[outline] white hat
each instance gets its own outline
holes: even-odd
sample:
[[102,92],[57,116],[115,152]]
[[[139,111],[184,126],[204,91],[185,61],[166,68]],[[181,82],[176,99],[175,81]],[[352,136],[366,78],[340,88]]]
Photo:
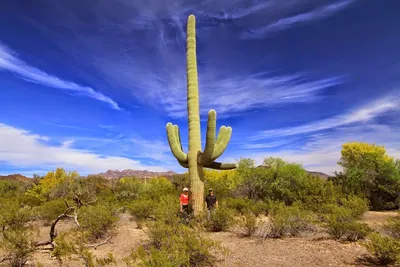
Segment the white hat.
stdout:
[[182,191],[188,191],[190,190],[186,187],[182,189],[184,190]]

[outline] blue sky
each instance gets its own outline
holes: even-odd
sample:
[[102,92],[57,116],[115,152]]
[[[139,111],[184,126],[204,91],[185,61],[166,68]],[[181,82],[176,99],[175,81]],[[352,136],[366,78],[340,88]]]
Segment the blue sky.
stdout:
[[236,161],[241,157],[250,157],[261,163],[264,158],[272,156],[303,164],[306,169],[331,173],[338,169],[341,144],[351,141],[363,141],[385,145],[390,155],[400,158],[400,36],[398,32],[400,2],[395,0],[377,1],[346,0],[340,1],[313,0],[307,1],[256,0],[214,1],[153,0],[55,1],[50,0],[30,1],[2,0],[0,4],[0,163],[0,174],[19,173],[27,175],[42,174],[59,166],[85,174],[101,172],[110,169],[136,169],[184,171],[170,154],[164,126],[170,121],[180,126],[184,147],[187,151],[185,32],[187,16],[193,13],[197,19],[197,46],[202,134],[204,141],[207,112],[213,107],[217,112],[217,126],[228,125],[233,127],[232,140],[221,161]]

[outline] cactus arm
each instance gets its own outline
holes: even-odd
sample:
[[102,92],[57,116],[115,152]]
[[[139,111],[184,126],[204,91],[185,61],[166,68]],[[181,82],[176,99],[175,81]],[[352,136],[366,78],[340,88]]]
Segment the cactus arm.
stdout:
[[169,122],[166,126],[168,140],[171,151],[177,160],[181,162],[187,162],[188,158],[187,154],[182,151],[182,147],[178,136],[179,130],[177,125],[175,126],[170,123]]
[[212,163],[205,166],[204,167],[212,169],[221,170],[229,170],[238,168],[236,163],[228,163],[212,162]]
[[189,168],[189,166],[188,162],[182,162],[178,160],[178,162],[181,166],[181,167],[185,168]]
[[210,164],[216,159],[222,155],[222,154],[226,149],[231,137],[232,132],[232,128],[230,127],[228,127],[222,126],[220,129],[215,147],[214,148],[213,154],[208,164]]
[[204,151],[200,156],[198,159],[198,164],[203,165],[210,161],[212,157],[214,151],[215,143],[216,122],[216,114],[215,110],[210,110],[208,114],[207,134],[206,135],[206,145]]
[[177,139],[180,146],[181,151],[183,152],[182,144],[181,141],[179,127],[178,125],[174,125],[175,135]]
[[[236,163],[228,163],[212,162],[211,164],[205,165],[203,167],[212,169],[221,170],[229,170],[238,168]],[[178,161],[181,166],[185,168],[188,168],[188,163],[184,162],[182,162]]]

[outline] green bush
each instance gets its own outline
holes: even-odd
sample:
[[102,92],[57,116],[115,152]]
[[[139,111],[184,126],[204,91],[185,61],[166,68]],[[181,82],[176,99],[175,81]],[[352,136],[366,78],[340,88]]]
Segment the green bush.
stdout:
[[145,246],[141,246],[133,252],[131,256],[124,259],[128,266],[146,266],[150,267],[157,266],[212,266],[216,259],[212,252],[221,249],[218,243],[209,239],[202,237],[200,233],[190,227],[180,224],[173,225],[167,224],[161,221],[156,221],[149,225],[149,243]]
[[369,237],[370,241],[365,243],[364,245],[368,251],[378,259],[379,263],[384,264],[390,264],[394,263],[399,260],[400,256],[400,241],[393,239],[393,238],[376,233],[372,233]]
[[322,207],[322,214],[320,214],[320,219],[324,222],[335,222],[333,221],[340,222],[349,222],[354,220],[354,212],[347,208],[342,206],[339,206],[335,204],[327,204]]
[[343,207],[349,209],[351,212],[351,216],[356,219],[360,218],[364,213],[368,211],[368,201],[367,199],[355,196],[350,196],[346,198],[341,198],[340,201],[341,202]]
[[33,236],[31,230],[25,227],[20,227],[16,228],[8,229],[1,232],[0,246],[4,251],[6,255],[4,258],[8,261],[11,266],[24,266],[27,261],[31,258],[35,248],[33,244]]
[[336,239],[344,239],[348,241],[357,241],[361,239],[363,239],[372,231],[368,226],[367,224],[359,222],[353,221],[339,222],[341,221],[330,221],[327,226],[328,232],[330,235]]
[[87,242],[90,235],[86,232],[78,230],[72,230],[70,231],[61,233],[56,237],[55,242],[57,244],[52,252],[52,256],[53,256],[62,264],[65,259],[70,259],[74,256],[78,256],[79,258],[83,259],[85,266],[89,267],[102,266],[106,266],[112,264],[116,264],[115,258],[113,257],[112,253],[108,253],[106,258],[97,258],[90,252],[85,243]]
[[211,218],[207,225],[207,226],[209,230],[214,232],[225,231],[229,229],[234,223],[234,211],[228,208],[220,207],[211,211]]
[[246,212],[239,220],[239,224],[240,230],[242,235],[249,237],[254,235],[259,227],[260,226],[260,222],[254,214],[250,212]]
[[384,230],[392,237],[398,239],[400,239],[400,216],[397,216],[397,217],[389,219],[387,223],[384,224]]
[[39,217],[44,220],[47,225],[57,218],[58,216],[62,214],[66,211],[67,207],[65,203],[62,199],[55,199],[44,203],[37,208]]
[[124,177],[124,178],[119,179],[115,186],[115,196],[117,200],[123,203],[129,203],[137,199],[143,194],[144,190],[145,184],[139,181],[135,178]]
[[28,207],[22,207],[22,206],[18,199],[9,199],[0,199],[0,227],[4,229],[5,228],[19,228],[25,226],[33,217],[34,213],[32,209]]
[[262,214],[266,214],[267,209],[268,205],[264,202],[259,200],[259,201],[254,200],[246,198],[234,198],[228,197],[230,198],[223,199],[222,204],[223,202],[223,205],[231,209],[236,211],[240,214],[244,214],[248,212],[252,212],[253,214],[257,216]]
[[295,204],[291,206],[287,206],[281,202],[271,202],[269,209],[269,232],[265,233],[265,237],[280,238],[286,235],[297,236],[302,232],[314,230],[314,226],[312,223],[312,217],[310,213],[302,208],[299,204],[295,203]]
[[95,206],[86,206],[82,207],[79,211],[79,219],[81,227],[89,232],[91,237],[100,238],[111,231],[118,219],[116,212],[116,208],[109,204],[99,204]]
[[177,191],[175,187],[170,181],[163,177],[160,177],[156,178],[152,178],[145,186],[145,190],[144,197],[148,199],[150,199],[154,202],[156,202],[163,198],[165,196],[169,195],[173,195],[177,193]]
[[136,200],[131,204],[127,206],[127,208],[130,214],[136,219],[138,226],[138,228],[142,228],[141,226],[142,222],[151,216],[149,215],[153,215],[155,207],[154,205],[154,201],[150,200]]

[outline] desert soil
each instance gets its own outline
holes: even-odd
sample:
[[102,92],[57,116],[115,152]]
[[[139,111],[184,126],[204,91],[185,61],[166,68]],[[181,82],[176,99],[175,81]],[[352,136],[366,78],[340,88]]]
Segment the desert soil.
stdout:
[[[286,266],[290,267],[301,266],[376,266],[367,260],[370,256],[364,247],[357,243],[341,242],[329,239],[326,235],[320,233],[302,237],[278,239],[265,239],[242,237],[233,232],[220,232],[218,233],[205,233],[206,236],[221,242],[222,245],[229,250],[228,254],[221,258],[221,262],[217,263],[218,267],[253,266],[251,267],[272,266],[280,267]],[[117,266],[126,266],[122,259],[130,254],[133,249],[147,239],[146,235],[144,231],[137,228],[136,223],[130,219],[129,214],[122,214],[115,231],[115,235],[105,244],[91,250],[96,257],[105,258],[110,251],[117,260]],[[77,258],[69,260],[61,265],[54,258],[50,260],[48,251],[35,252],[31,267],[40,263],[44,266],[68,266],[73,267],[84,266],[83,261]],[[389,218],[396,216],[397,212],[368,212],[363,216],[363,220],[371,227],[379,231],[382,229],[382,224]],[[39,241],[48,240],[49,227],[46,227],[41,224],[36,239]],[[75,226],[73,221],[65,221],[58,224],[58,231],[60,232]]]

